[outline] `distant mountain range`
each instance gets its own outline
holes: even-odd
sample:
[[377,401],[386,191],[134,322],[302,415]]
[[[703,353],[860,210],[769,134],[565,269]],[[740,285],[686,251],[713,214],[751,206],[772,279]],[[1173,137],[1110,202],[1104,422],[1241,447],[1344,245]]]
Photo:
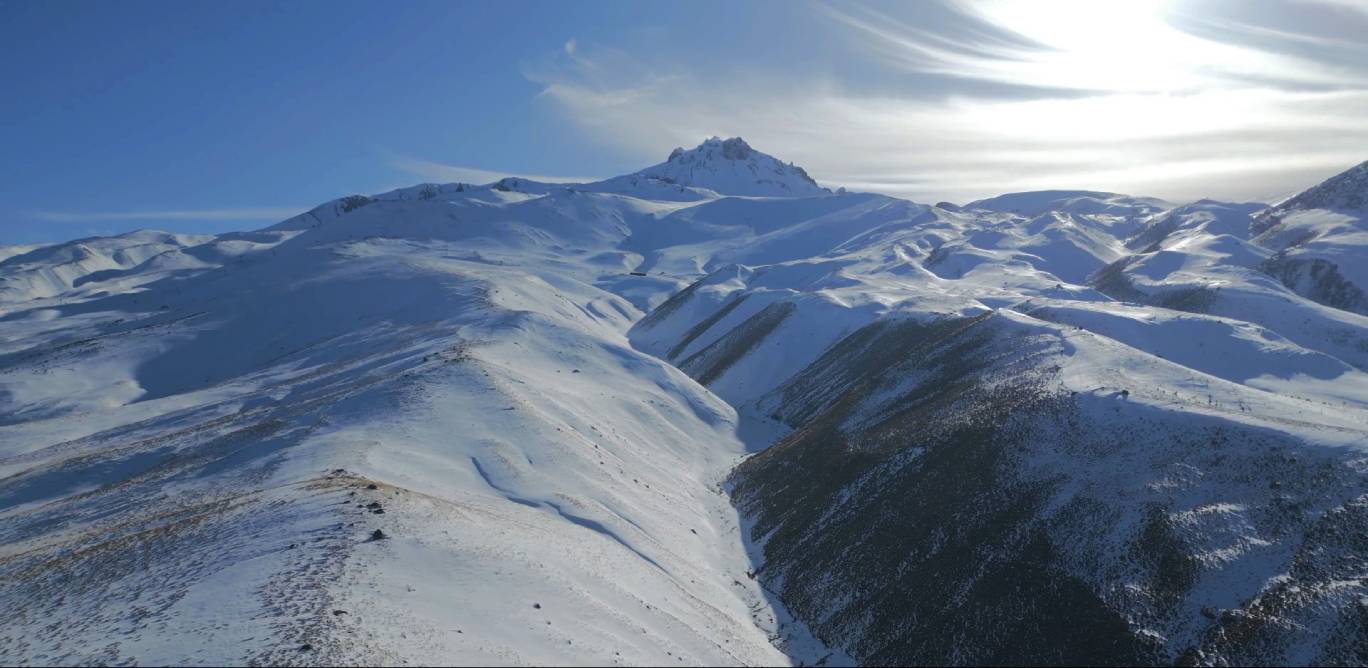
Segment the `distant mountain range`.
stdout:
[[1278,204],[1170,201],[1091,191],[1021,192],[954,206],[823,188],[804,171],[733,139],[713,138],[642,171],[593,183],[423,184],[373,196],[349,195],[263,230],[202,237],[150,231],[0,251],[0,662],[15,664],[1172,664],[1368,664],[1368,162]]

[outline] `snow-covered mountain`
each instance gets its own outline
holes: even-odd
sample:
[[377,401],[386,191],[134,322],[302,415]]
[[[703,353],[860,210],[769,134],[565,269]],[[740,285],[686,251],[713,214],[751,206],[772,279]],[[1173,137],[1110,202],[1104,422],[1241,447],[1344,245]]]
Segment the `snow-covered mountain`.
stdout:
[[431,184],[335,200],[263,231],[201,237],[146,232],[18,250],[0,258],[0,660],[12,663],[709,663],[1368,663],[1368,561],[1368,320],[1355,293],[1367,252],[1361,166],[1277,207],[1206,201],[1184,204],[1084,190],[1018,193],[957,206],[825,190],[804,172],[734,139],[712,139],[637,173],[593,183]]
[[[1170,209],[1135,209],[1117,195],[1040,193],[943,208],[868,232],[816,257],[758,267],[723,268],[678,295],[633,327],[634,344],[671,361],[745,413],[793,430],[738,469],[731,478],[735,500],[756,522],[752,537],[765,547],[761,577],[821,637],[872,663],[1363,663],[1364,532],[1368,502],[1364,449],[1368,442],[1368,319],[1305,297],[1266,273],[1278,249],[1248,240],[1253,206],[1204,201]],[[1365,258],[1363,242],[1344,251]]]
[[755,150],[739,137],[727,139],[712,137],[693,149],[675,148],[666,161],[634,173],[587,185],[587,189],[599,192],[619,192],[628,194],[654,196],[664,199],[713,197],[720,195],[762,197],[809,197],[830,194],[828,190],[821,187],[801,168]]
[[1323,304],[1368,315],[1368,269],[1362,261],[1362,249],[1368,241],[1368,162],[1365,162],[1258,215],[1250,229],[1258,243],[1275,251],[1262,268],[1299,294]]
[[[118,274],[125,273],[146,276],[153,267],[143,266],[150,261],[159,260],[168,253],[206,244],[213,238],[205,236],[181,235],[152,231],[137,231],[113,237],[83,239],[52,245],[25,247],[8,247],[14,250],[0,252],[0,301],[22,301],[37,297],[50,297],[65,294],[87,283],[108,280]],[[181,259],[190,264],[198,263],[193,255],[187,254]]]

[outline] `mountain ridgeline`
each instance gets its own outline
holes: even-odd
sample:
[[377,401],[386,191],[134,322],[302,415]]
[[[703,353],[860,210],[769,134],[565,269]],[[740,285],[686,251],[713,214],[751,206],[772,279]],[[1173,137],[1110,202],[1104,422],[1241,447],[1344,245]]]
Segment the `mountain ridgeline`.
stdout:
[[202,237],[153,232],[0,250],[0,657],[7,663],[335,664],[339,663],[1361,665],[1368,663],[1368,162],[1280,204],[1166,200],[1083,190],[1015,193],[969,203],[931,205],[822,187],[805,171],[733,139],[713,138],[633,174],[577,185],[508,178],[489,184],[430,184],[335,200],[263,230]]

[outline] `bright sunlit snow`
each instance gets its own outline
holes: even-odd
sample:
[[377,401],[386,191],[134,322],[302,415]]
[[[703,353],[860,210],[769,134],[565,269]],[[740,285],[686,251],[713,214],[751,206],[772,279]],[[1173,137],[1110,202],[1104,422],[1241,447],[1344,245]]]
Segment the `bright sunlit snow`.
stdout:
[[[1091,191],[1022,192],[967,204],[928,206],[878,195],[835,192],[739,139],[712,139],[637,173],[588,184],[555,185],[513,177],[487,185],[435,184],[337,200],[263,230],[204,237],[147,232],[6,250],[0,266],[0,573],[4,573],[0,657],[14,663],[500,663],[751,664],[849,662],[871,647],[857,624],[834,628],[826,615],[796,620],[778,597],[785,584],[764,570],[768,543],[728,501],[726,479],[738,462],[796,427],[798,406],[822,406],[856,387],[825,361],[854,350],[869,325],[993,320],[997,331],[1046,351],[1061,394],[1073,397],[1086,424],[1145,424],[1174,435],[1190,424],[1278,436],[1324,468],[1321,496],[1296,502],[1327,518],[1361,490],[1368,421],[1368,308],[1359,258],[1365,245],[1362,166],[1276,208],[1209,201],[1184,204]],[[1204,573],[1170,615],[1145,621],[1164,657],[1201,644],[1201,606],[1238,607],[1283,575],[1302,524],[1271,533],[1255,521],[1270,485],[1302,488],[1237,445],[1222,456],[1238,481],[1172,468],[1190,459],[1158,434],[1151,443],[1085,456],[1044,449],[1021,463],[1021,475],[1067,476],[1077,494],[1107,487],[1120,532],[1161,502]],[[939,367],[915,367],[858,397],[839,429],[870,433]],[[1355,580],[1295,619],[1321,625],[1365,593]],[[1270,656],[1298,662],[1333,650],[1332,638],[1297,635]],[[1080,574],[1108,605],[1138,615],[1151,608],[1114,595],[1118,574]]]

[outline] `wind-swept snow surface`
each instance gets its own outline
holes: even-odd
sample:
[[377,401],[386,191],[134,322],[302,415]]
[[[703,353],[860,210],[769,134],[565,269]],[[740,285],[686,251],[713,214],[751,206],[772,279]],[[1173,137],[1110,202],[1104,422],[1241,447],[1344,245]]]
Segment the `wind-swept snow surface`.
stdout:
[[512,177],[489,185],[433,184],[335,200],[263,231],[201,237],[148,232],[0,252],[0,661],[11,663],[559,664],[996,663],[1368,663],[1368,510],[1368,318],[1359,301],[1365,252],[1362,166],[1278,207],[1205,201],[1186,204],[1083,190],[1012,194],[968,204],[927,206],[872,194],[837,193],[739,139],[712,139],[637,173],[590,184],[547,184]]

